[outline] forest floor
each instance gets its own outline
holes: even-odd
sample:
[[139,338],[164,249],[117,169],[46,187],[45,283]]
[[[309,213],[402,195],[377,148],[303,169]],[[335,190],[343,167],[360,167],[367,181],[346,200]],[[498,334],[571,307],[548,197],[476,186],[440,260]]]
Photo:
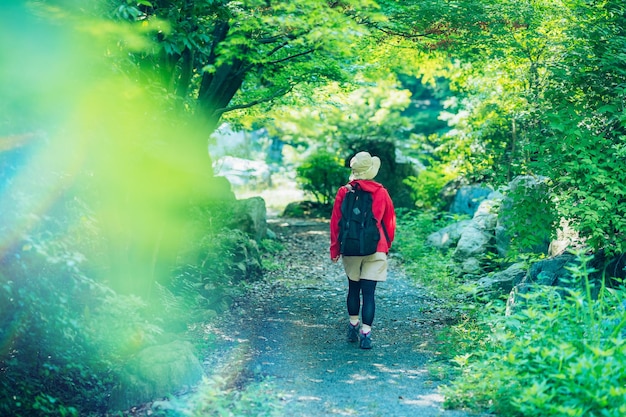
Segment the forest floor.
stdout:
[[263,386],[265,399],[272,397],[274,402],[258,401],[267,405],[256,414],[250,409],[245,415],[260,415],[266,413],[283,416],[422,416],[460,417],[473,415],[459,410],[445,410],[438,387],[446,382],[446,374],[437,371],[441,358],[437,333],[454,318],[429,291],[412,282],[403,272],[401,265],[391,255],[388,280],[378,285],[376,293],[376,316],[373,328],[373,350],[364,350],[346,340],[347,314],[345,304],[347,281],[341,263],[333,264],[329,258],[328,220],[270,219],[270,226],[285,249],[265,262],[268,271],[263,281],[252,284],[243,296],[235,300],[232,309],[211,326],[210,331],[217,336],[216,349],[208,364],[224,382],[244,392],[252,386]]

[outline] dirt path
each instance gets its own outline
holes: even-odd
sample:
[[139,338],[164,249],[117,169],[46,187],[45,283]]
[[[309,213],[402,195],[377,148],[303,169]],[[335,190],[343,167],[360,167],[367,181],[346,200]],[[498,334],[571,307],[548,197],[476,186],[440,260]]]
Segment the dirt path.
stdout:
[[237,384],[242,386],[263,380],[271,381],[274,393],[280,400],[283,416],[442,416],[457,417],[470,415],[461,411],[446,411],[442,409],[442,398],[437,389],[439,382],[429,370],[429,365],[436,356],[432,333],[440,318],[436,313],[436,301],[423,289],[412,284],[391,259],[389,279],[377,287],[377,310],[373,330],[374,349],[362,350],[345,340],[346,320],[345,301],[347,282],[341,265],[331,263],[328,257],[328,222],[277,220],[270,224],[287,250],[268,262],[281,266],[268,274],[266,281],[252,287],[247,296],[235,302],[231,317],[220,325],[226,327],[223,333],[232,335],[231,343],[246,348],[238,369]]

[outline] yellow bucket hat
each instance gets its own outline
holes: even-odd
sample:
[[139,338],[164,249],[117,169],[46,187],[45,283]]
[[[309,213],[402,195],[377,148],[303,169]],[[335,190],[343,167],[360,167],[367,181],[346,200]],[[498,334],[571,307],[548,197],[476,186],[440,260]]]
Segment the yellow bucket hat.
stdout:
[[350,167],[352,172],[350,176],[350,180],[359,180],[357,179],[369,180],[373,179],[378,173],[381,163],[380,159],[375,156],[373,158],[369,152],[358,152],[350,161]]

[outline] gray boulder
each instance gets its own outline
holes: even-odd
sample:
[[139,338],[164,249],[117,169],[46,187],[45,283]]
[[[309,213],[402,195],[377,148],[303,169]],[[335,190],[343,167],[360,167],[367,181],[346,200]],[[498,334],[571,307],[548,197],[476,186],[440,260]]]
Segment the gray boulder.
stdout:
[[265,201],[262,197],[258,196],[235,201],[235,208],[231,218],[232,222],[230,226],[243,231],[256,241],[260,241],[267,236],[267,213]]
[[571,254],[564,254],[559,256],[539,261],[532,264],[527,275],[522,283],[530,283],[548,286],[568,286],[568,282],[571,278],[571,274],[566,268],[567,266],[572,265],[576,262],[576,257]]
[[491,234],[480,228],[476,223],[472,222],[466,226],[463,230],[454,253],[454,259],[464,259],[479,256],[487,252],[492,238]]
[[479,287],[484,291],[489,292],[496,292],[501,294],[505,294],[511,292],[514,286],[520,283],[527,273],[527,267],[525,263],[521,262],[512,265],[505,270],[483,277],[478,282]]
[[568,266],[573,266],[576,262],[576,257],[571,254],[565,254],[555,257],[539,261],[532,264],[523,279],[514,286],[510,292],[507,302],[507,314],[515,313],[525,306],[525,301],[524,295],[532,293],[536,289],[538,285],[546,291],[548,291],[548,298],[553,297],[558,298],[562,297],[562,287],[567,287],[571,286],[571,274],[567,269]]
[[490,250],[494,234],[493,230],[496,226],[497,220],[497,212],[498,200],[489,200],[483,200],[477,208],[470,223],[463,228],[454,253],[455,259],[475,258],[479,259]]
[[491,231],[495,229],[496,225],[497,225],[499,200],[494,198],[491,198],[484,200],[480,203],[473,216],[472,221],[479,229],[487,231]]
[[493,190],[483,186],[473,185],[471,186],[463,186],[457,191],[450,208],[450,212],[460,214],[464,214],[473,216],[482,201],[486,199],[491,194]]
[[463,231],[471,222],[470,220],[463,220],[447,226],[440,230],[431,234],[427,238],[427,244],[440,249],[444,249],[455,246],[457,245]]
[[455,269],[458,275],[473,276],[479,275],[483,272],[482,267],[482,263],[478,258],[474,257],[468,257],[470,258],[463,259],[459,266]]
[[495,242],[496,251],[500,257],[506,257],[509,252],[510,248],[510,237],[507,232],[507,228],[502,224],[499,219],[498,222],[494,230]]
[[126,410],[133,406],[161,398],[193,386],[200,381],[204,373],[201,363],[195,355],[193,347],[189,342],[181,341],[175,341],[168,344],[149,347],[141,351],[129,361],[121,372],[118,384],[112,391],[110,405],[110,410]]

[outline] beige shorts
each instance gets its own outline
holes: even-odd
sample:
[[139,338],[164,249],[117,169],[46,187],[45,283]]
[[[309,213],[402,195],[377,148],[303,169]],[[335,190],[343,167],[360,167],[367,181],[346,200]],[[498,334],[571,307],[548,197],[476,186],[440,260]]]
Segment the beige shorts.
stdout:
[[377,281],[385,281],[387,277],[387,255],[382,252],[377,252],[373,254],[365,256],[342,256],[342,260],[345,271],[350,280],[355,281],[362,279]]

